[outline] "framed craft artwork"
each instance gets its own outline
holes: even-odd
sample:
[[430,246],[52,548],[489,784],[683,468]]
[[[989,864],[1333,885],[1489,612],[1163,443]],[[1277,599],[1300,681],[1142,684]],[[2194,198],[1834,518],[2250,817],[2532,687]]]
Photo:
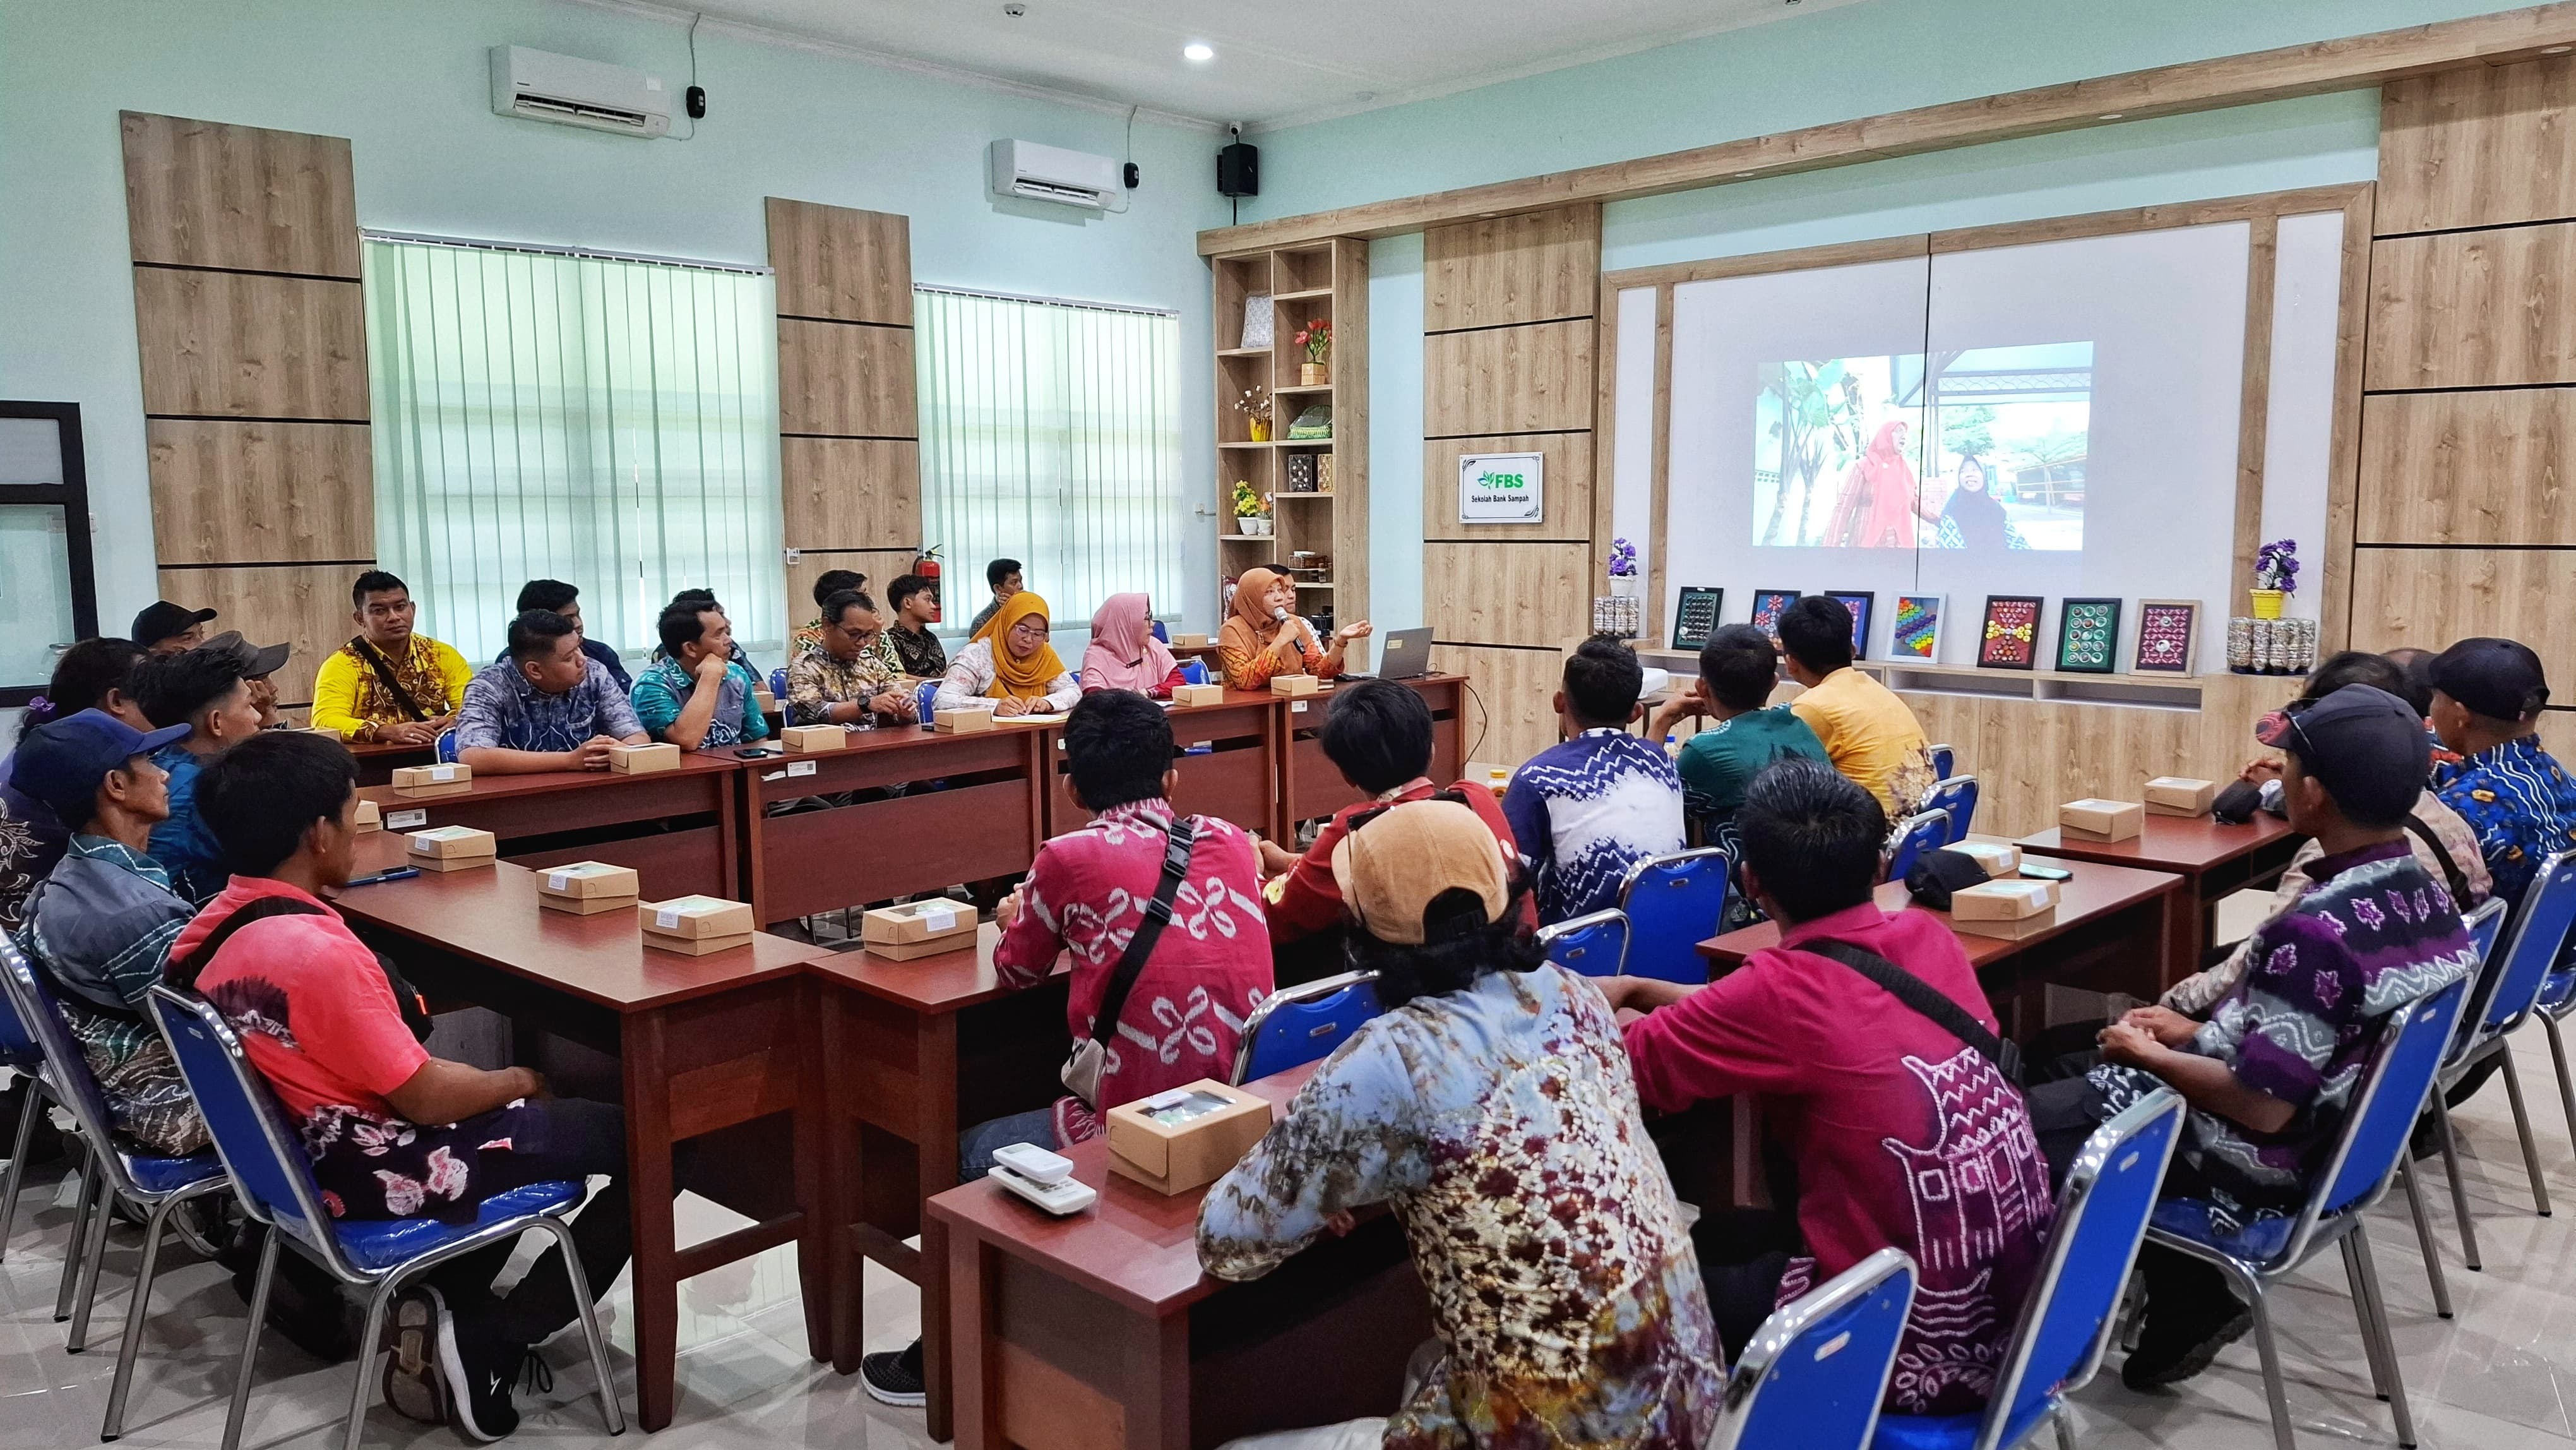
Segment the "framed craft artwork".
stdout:
[[1766,590],[1754,591],[1750,623],[1765,634],[1776,647],[1779,641],[1779,621],[1781,616],[1800,595],[1798,590]]
[[1685,586],[1681,589],[1676,609],[1671,645],[1673,649],[1697,651],[1706,647],[1721,619],[1724,592],[1722,588]]
[[1936,595],[1900,594],[1896,600],[1891,637],[1891,658],[1899,660],[1937,661],[1942,622],[1946,604],[1945,596]]
[[1827,591],[1827,596],[1843,604],[1852,618],[1852,653],[1855,660],[1868,659],[1867,643],[1870,638],[1874,615],[1874,592],[1857,591]]
[[2116,598],[2070,598],[2062,601],[2055,669],[2065,672],[2110,673],[2115,669],[2122,601]]
[[2160,600],[2141,600],[2133,672],[2190,675],[2194,657],[2200,601]]
[[1245,349],[1268,348],[1273,347],[1275,334],[1273,296],[1268,293],[1252,293],[1245,297],[1240,347]]
[[2039,596],[1987,596],[1976,661],[1980,668],[2031,670],[2035,668],[2037,639],[2045,600]]

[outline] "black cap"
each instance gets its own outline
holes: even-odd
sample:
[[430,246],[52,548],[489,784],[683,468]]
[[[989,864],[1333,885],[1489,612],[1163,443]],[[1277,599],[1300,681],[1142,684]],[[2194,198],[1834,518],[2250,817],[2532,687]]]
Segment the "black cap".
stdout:
[[2363,825],[2392,825],[2403,821],[2426,785],[2430,767],[2430,739],[2413,707],[2397,696],[2373,686],[2352,683],[2320,698],[2298,701],[2267,716],[2256,727],[2259,741],[2296,755],[2309,775],[2316,777],[2348,817]]
[[136,645],[148,651],[155,643],[181,634],[194,626],[217,618],[217,611],[212,609],[190,610],[166,600],[158,600],[134,616],[128,636]]
[[2428,671],[2432,686],[2480,716],[2516,722],[2544,706],[2550,696],[2540,659],[2530,648],[2514,640],[2490,637],[2472,637],[2453,644],[2433,660]]
[[230,654],[241,662],[241,673],[245,679],[261,679],[284,665],[291,653],[290,645],[285,643],[262,646],[250,645],[238,631],[226,631],[209,639],[198,648]]

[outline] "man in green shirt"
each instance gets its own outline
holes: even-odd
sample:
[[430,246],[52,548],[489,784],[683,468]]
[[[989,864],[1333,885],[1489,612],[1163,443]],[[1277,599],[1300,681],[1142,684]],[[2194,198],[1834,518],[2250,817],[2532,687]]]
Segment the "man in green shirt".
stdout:
[[1720,627],[1700,654],[1700,679],[1657,710],[1646,733],[1650,740],[1671,732],[1680,719],[1691,716],[1707,722],[1682,748],[1677,767],[1684,785],[1686,812],[1704,828],[1703,840],[1723,846],[1752,777],[1777,760],[1798,756],[1827,760],[1826,750],[1812,729],[1785,704],[1770,707],[1767,702],[1778,681],[1778,654],[1766,634],[1752,626],[1739,624]]

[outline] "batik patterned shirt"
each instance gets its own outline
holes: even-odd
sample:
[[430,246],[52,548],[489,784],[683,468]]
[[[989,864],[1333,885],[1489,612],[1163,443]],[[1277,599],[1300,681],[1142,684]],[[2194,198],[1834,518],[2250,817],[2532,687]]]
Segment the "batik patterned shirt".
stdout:
[[311,717],[314,728],[337,730],[347,739],[365,739],[372,727],[447,717],[455,711],[475,671],[457,650],[441,642],[415,632],[404,644],[385,650],[374,647],[405,694],[420,713],[416,716],[405,709],[371,661],[359,653],[360,640],[354,639],[325,658],[317,671]]
[[920,678],[935,678],[945,675],[948,661],[944,648],[936,635],[929,630],[911,631],[898,624],[887,627],[883,639],[893,647],[905,674]]
[[26,900],[66,851],[68,837],[50,808],[10,786],[5,778],[8,761],[0,758],[0,932],[13,931],[22,923]]
[[1701,1450],[1714,1427],[1723,1391],[1721,1355],[1696,1259],[1660,1158],[1648,1138],[1613,1015],[1597,992],[1551,965],[1528,973],[1491,972],[1461,991],[1416,999],[1366,1024],[1324,1062],[1259,1144],[1206,1194],[1198,1224],[1199,1257],[1210,1274],[1239,1281],[1267,1274],[1314,1240],[1336,1214],[1385,1202],[1403,1227],[1448,1355],[1385,1429],[1386,1450]]
[[636,713],[607,670],[595,659],[584,657],[585,677],[563,694],[548,694],[531,684],[515,662],[507,661],[485,667],[466,690],[456,726],[457,749],[496,748],[535,752],[570,752],[598,735],[623,740],[645,733]]
[[118,1130],[148,1153],[180,1157],[205,1147],[209,1139],[167,1045],[140,1013],[145,992],[160,979],[172,946],[196,910],[173,890],[170,875],[153,859],[109,838],[76,833],[63,859],[29,899],[21,942],[29,957],[54,982],[61,1012],[105,1098]]
[[[829,708],[840,703],[865,703],[899,684],[902,672],[899,664],[879,651],[883,637],[853,660],[843,661],[822,650],[798,654],[788,668],[784,713],[789,724],[807,725],[828,723]],[[856,724],[869,728],[881,722],[875,711],[863,709]]]
[[1539,753],[1514,773],[1501,805],[1535,886],[1541,922],[1550,924],[1616,905],[1629,869],[1645,859],[1678,851],[1683,847],[1683,788],[1674,767],[1658,748],[1622,730],[1597,727]]
[[[696,678],[673,658],[658,658],[637,677],[629,698],[642,728],[657,740],[663,739],[697,688]],[[755,679],[748,665],[731,659],[721,684],[719,701],[699,749],[715,749],[764,739],[770,733],[765,717],[753,702]]]
[[2431,776],[2434,792],[2469,824],[2480,840],[2498,895],[2517,906],[2546,856],[2576,847],[2576,779],[2542,747],[2536,735],[2505,742],[2454,763],[2437,761]]
[[[2446,885],[2425,872],[2402,840],[2317,859],[2309,869],[2316,884],[2292,907],[2264,923],[2253,935],[2246,972],[2182,1051],[2223,1062],[2243,1084],[2297,1109],[2287,1128],[2264,1135],[2211,1112],[2191,1111],[2178,1151],[2209,1184],[2213,1220],[2224,1233],[2256,1220],[2296,1213],[2328,1155],[2385,1019],[2399,1007],[2470,973],[2477,958]],[[2107,1064],[2094,1070],[2093,1081],[2116,1114],[2165,1084],[2147,1071]]]

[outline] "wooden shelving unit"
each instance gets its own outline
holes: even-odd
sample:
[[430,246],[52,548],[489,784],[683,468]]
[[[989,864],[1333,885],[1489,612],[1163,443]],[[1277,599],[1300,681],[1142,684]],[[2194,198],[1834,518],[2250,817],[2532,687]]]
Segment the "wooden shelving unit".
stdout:
[[[1222,619],[1225,587],[1249,567],[1266,566],[1286,571],[1299,553],[1328,555],[1332,564],[1325,578],[1298,577],[1298,608],[1312,617],[1330,611],[1336,625],[1368,616],[1367,421],[1367,242],[1358,238],[1335,238],[1291,247],[1226,255],[1213,258],[1218,509],[1219,615]],[[1327,383],[1303,384],[1299,377],[1304,355],[1293,339],[1308,320],[1331,319],[1334,336]],[[1229,498],[1238,479],[1273,501],[1270,535],[1238,534]],[[1232,404],[1256,383],[1274,399],[1272,439],[1252,442],[1247,417]],[[1290,492],[1291,456],[1311,455],[1331,459],[1332,492]],[[1241,347],[1247,297],[1269,295],[1274,344],[1268,348]],[[1334,427],[1330,440],[1288,440],[1287,432],[1296,415],[1317,404],[1331,405]]]

